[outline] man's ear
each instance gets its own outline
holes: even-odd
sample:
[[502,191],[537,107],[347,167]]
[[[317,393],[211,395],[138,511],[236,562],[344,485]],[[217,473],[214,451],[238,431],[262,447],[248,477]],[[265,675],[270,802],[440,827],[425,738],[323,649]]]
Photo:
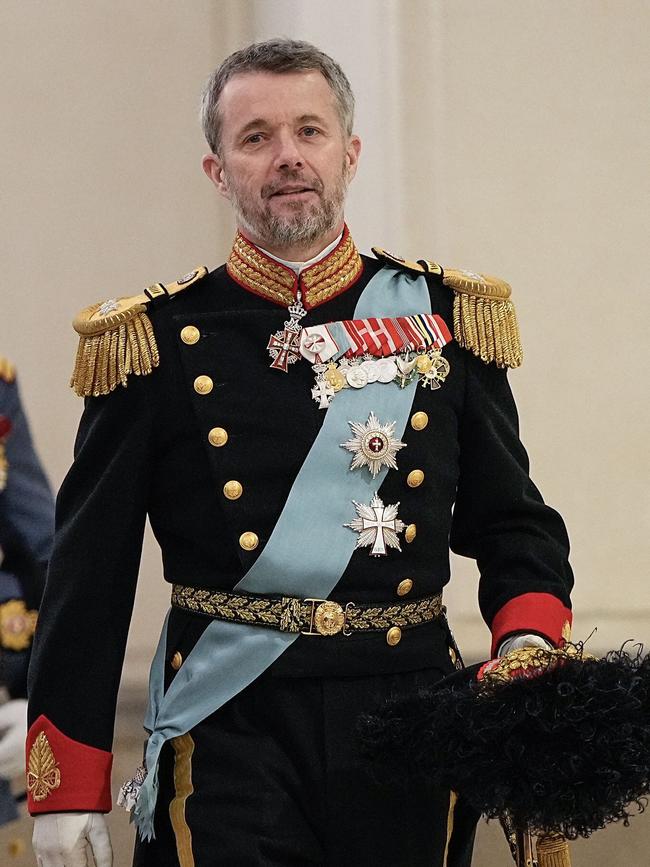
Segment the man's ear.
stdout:
[[348,167],[348,180],[351,181],[355,176],[358,166],[358,162],[361,150],[361,141],[358,135],[352,135],[348,143],[346,150],[346,163]]
[[214,153],[206,154],[202,159],[202,167],[205,173],[214,185],[220,194],[227,199],[230,199],[230,194],[225,174],[222,160]]

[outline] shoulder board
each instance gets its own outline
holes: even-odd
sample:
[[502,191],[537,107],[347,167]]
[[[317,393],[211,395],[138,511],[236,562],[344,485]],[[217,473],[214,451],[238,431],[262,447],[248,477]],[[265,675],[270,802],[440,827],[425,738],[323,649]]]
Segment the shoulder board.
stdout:
[[119,385],[126,386],[129,374],[148,375],[159,363],[159,354],[152,325],[147,313],[148,305],[163,302],[201,280],[207,273],[205,266],[201,266],[170,284],[155,283],[137,295],[111,299],[91,305],[80,312],[73,321],[73,327],[80,337],[78,349],[70,385],[80,397],[107,395]]
[[434,262],[427,260],[420,260],[413,262],[391,253],[382,248],[373,246],[371,249],[376,258],[398,267],[420,274],[427,273],[442,275],[443,271],[440,265]]
[[443,283],[454,291],[454,335],[459,345],[470,350],[487,363],[495,362],[498,367],[519,367],[522,361],[522,350],[515,310],[510,298],[511,286],[499,278],[463,270],[444,269]]
[[0,379],[8,383],[12,383],[15,379],[16,373],[15,366],[7,359],[0,355]]

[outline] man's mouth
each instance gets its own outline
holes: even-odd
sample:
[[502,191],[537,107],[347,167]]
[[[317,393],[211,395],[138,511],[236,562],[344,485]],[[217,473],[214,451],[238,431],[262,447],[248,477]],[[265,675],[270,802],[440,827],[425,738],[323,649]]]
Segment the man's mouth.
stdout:
[[316,192],[313,188],[302,186],[286,186],[274,191],[269,198],[278,197],[294,197]]

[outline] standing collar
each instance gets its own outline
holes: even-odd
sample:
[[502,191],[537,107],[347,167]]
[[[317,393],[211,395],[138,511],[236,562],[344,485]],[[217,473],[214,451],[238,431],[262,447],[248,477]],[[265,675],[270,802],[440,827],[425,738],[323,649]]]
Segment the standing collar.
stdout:
[[316,255],[308,260],[303,262],[285,260],[260,247],[258,249],[268,257],[278,262],[298,274],[325,258],[331,252],[339,245],[343,235],[342,231],[336,238]]
[[352,286],[363,272],[363,262],[346,225],[340,239],[333,249],[313,264],[309,264],[297,275],[293,269],[266,254],[238,232],[235,238],[227,264],[227,272],[241,287],[283,306],[292,304],[299,288],[302,294],[302,302],[307,310],[329,300]]

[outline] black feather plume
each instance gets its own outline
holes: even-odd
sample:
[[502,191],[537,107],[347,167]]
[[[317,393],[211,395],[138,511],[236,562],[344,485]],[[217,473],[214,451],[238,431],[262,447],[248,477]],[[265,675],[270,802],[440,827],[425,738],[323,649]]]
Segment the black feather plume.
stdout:
[[434,776],[442,784],[460,793],[489,819],[509,813],[515,826],[541,832],[559,832],[569,839],[585,836],[613,821],[628,822],[631,804],[642,812],[650,787],[650,655],[630,654],[624,648],[598,660],[583,655],[580,648],[572,655],[533,678],[516,678],[507,683],[476,682],[477,667],[443,681],[441,686],[390,702],[375,714],[361,720],[363,749],[376,768],[403,778],[405,770]]

